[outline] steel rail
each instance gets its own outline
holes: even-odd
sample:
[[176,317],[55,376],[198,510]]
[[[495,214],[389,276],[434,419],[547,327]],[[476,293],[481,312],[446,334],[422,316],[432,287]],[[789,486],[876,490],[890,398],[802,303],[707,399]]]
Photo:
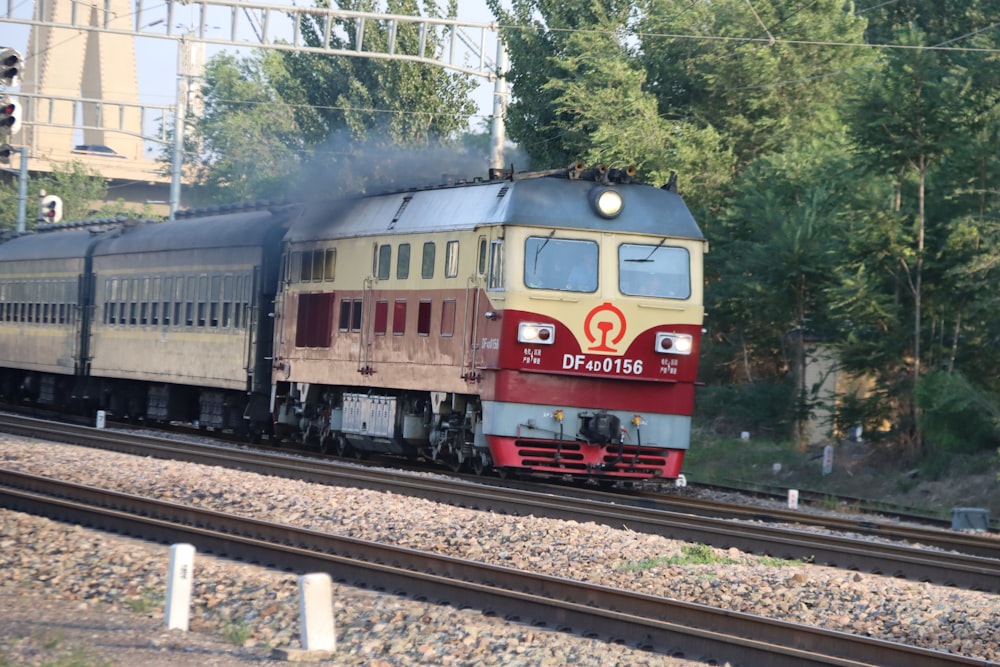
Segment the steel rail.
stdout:
[[991,662],[697,604],[667,599],[591,584],[304,529],[15,472],[0,470],[0,504],[15,510],[32,512],[147,539],[190,542],[202,551],[299,572],[328,571],[338,581],[384,592],[475,608],[515,621],[627,644],[649,651],[730,661],[739,664],[765,664],[777,666],[852,666],[869,665],[911,667],[996,664]]
[[984,591],[1000,592],[1000,559],[917,548],[901,544],[877,542],[775,526],[733,522],[729,520],[632,505],[620,501],[600,502],[591,499],[491,486],[437,476],[420,475],[384,469],[334,463],[313,458],[282,456],[223,446],[185,443],[146,435],[80,427],[0,415],[0,429],[139,455],[160,457],[231,468],[325,484],[385,490],[463,507],[516,515],[526,515],[591,522],[723,548],[734,547],[747,552],[807,561],[831,566]]

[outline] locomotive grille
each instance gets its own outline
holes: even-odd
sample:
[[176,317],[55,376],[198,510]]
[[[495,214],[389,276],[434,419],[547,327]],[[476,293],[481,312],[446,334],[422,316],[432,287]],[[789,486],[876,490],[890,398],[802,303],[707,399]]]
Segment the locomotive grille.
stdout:
[[584,447],[591,448],[594,446],[575,441],[552,442],[546,441],[516,440],[515,447],[523,465],[530,467],[559,468],[568,473],[592,473],[595,465],[602,467],[605,473],[617,472],[631,474],[658,475],[667,462],[667,455],[654,448],[638,448],[633,445],[623,445],[620,459],[617,445],[602,447],[600,456],[595,459],[587,456]]

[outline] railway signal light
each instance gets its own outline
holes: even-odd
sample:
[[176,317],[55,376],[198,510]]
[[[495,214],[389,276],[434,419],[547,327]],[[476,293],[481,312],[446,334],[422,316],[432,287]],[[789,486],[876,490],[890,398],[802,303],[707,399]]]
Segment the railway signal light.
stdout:
[[0,164],[10,164],[10,156],[15,150],[10,144],[4,143],[0,145]]
[[0,133],[9,132],[11,136],[20,130],[21,122],[21,118],[20,105],[9,98],[4,98],[0,104]]
[[48,223],[58,223],[62,220],[63,204],[61,198],[55,195],[45,195],[41,201],[41,222]]
[[23,60],[21,54],[16,50],[10,47],[2,47],[0,50],[0,85],[9,86],[16,85],[20,76],[23,65]]

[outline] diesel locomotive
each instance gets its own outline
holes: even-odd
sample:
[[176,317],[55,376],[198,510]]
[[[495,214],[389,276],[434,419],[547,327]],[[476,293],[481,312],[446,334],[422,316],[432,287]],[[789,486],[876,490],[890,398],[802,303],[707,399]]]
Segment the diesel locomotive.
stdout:
[[457,470],[614,481],[677,478],[689,441],[703,312],[702,260],[708,244],[672,182],[660,187],[637,183],[634,170],[574,166],[347,198],[185,212],[171,223],[94,221],[18,236],[0,244],[0,393],[45,404],[73,404],[139,420],[197,422],[204,427],[244,431],[255,437],[301,441],[341,455],[384,454],[437,461]]

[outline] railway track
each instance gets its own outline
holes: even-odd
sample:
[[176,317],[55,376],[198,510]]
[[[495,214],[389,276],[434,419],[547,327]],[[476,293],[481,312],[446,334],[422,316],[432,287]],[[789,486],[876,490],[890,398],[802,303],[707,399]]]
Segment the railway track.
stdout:
[[778,666],[895,665],[910,667],[989,664],[980,660],[700,605],[629,592],[587,583],[313,531],[282,524],[232,516],[228,514],[10,471],[0,471],[0,503],[9,508],[161,542],[188,542],[205,552],[297,572],[329,571],[338,581],[379,591],[476,609],[523,623],[631,645],[649,651],[744,664],[765,664]]
[[[250,449],[185,443],[136,433],[96,429],[0,415],[0,429],[14,433],[133,454],[220,466],[323,484],[376,489],[474,509],[512,515],[528,515],[601,524],[703,544],[848,569],[991,592],[1000,592],[1000,551],[996,538],[930,529],[909,529],[847,522],[842,529],[854,535],[867,530],[869,534],[854,538],[771,524],[756,511],[745,517],[755,522],[734,522],[735,515],[747,509],[730,506],[713,509],[734,515],[729,517],[708,516],[711,504],[703,505],[699,516],[698,502],[669,507],[667,503],[694,499],[663,500],[556,488],[552,493],[501,486],[492,486],[446,477],[406,473],[388,469],[351,465],[312,458],[264,453]],[[934,544],[945,551],[915,547],[886,540],[910,539],[922,544]],[[788,520],[837,524],[825,518],[797,516]],[[884,540],[863,539],[876,534]]]

